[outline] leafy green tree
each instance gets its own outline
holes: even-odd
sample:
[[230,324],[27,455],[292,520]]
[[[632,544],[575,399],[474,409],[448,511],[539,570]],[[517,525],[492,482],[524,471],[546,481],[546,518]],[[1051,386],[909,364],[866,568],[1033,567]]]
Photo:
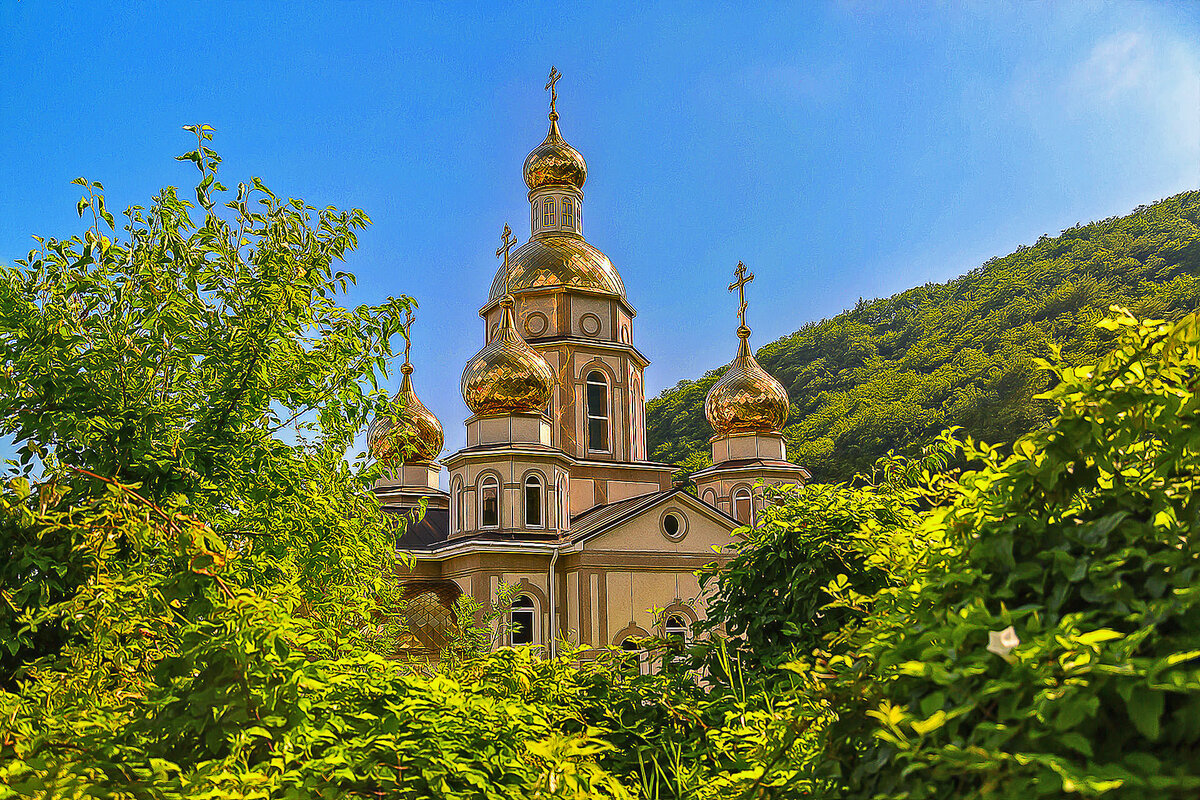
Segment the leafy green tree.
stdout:
[[[39,248],[0,277],[0,431],[15,439],[26,475],[39,468],[71,491],[72,502],[105,486],[101,478],[135,486],[150,503],[167,504],[180,497],[231,546],[258,556],[237,562],[245,584],[296,596],[303,611],[335,623],[370,595],[373,581],[391,569],[393,536],[369,491],[372,471],[347,464],[344,455],[369,415],[386,407],[385,393],[376,390],[410,299],[394,299],[381,306],[344,310],[334,301],[354,278],[336,269],[369,219],[360,211],[317,210],[297,200],[281,200],[256,178],[229,191],[216,179],[220,158],[211,148],[208,126],[189,126],[197,147],[181,157],[200,171],[193,204],[167,187],[147,207],[129,207],[119,236],[98,182],[74,181],[85,189],[77,209],[91,224],[80,237],[39,239]],[[0,549],[0,684],[22,663],[61,646],[62,635],[52,627],[25,631],[21,614],[68,598],[89,574],[70,540],[57,528],[35,534],[13,530]]]

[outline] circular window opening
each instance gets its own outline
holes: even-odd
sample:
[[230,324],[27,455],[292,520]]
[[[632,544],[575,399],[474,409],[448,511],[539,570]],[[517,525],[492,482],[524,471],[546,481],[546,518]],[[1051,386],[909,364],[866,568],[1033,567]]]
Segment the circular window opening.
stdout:
[[687,528],[687,521],[685,516],[681,512],[676,509],[669,509],[660,516],[660,527],[664,535],[668,538],[674,540],[679,540],[685,535]]
[[525,318],[525,330],[532,336],[539,336],[546,331],[548,324],[547,316],[539,312],[532,312]]
[[602,327],[600,318],[594,314],[589,313],[583,315],[580,320],[581,327],[584,333],[589,336],[593,336],[598,335]]

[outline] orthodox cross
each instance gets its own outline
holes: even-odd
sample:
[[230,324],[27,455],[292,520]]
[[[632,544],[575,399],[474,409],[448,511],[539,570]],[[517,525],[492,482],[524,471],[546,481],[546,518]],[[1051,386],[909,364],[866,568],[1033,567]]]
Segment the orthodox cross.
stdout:
[[404,358],[404,362],[408,364],[410,360],[410,350],[411,342],[410,331],[412,326],[415,321],[415,315],[410,307],[405,308],[405,321],[402,326],[405,335]]
[[501,247],[495,252],[498,258],[503,257],[503,265],[505,276],[505,295],[509,294],[509,252],[512,246],[516,244],[516,238],[512,233],[510,226],[506,223],[503,229]]
[[744,289],[745,285],[754,280],[754,273],[747,275],[745,266],[740,260],[734,273],[739,280],[729,285],[728,289],[731,293],[736,288],[739,293],[740,306],[738,313],[741,327],[745,327],[745,312],[747,308],[747,304],[745,300]]
[[556,104],[557,96],[555,84],[562,76],[557,70],[556,67],[552,66],[549,76],[548,82],[544,88],[551,92],[550,111],[550,115],[556,115]]

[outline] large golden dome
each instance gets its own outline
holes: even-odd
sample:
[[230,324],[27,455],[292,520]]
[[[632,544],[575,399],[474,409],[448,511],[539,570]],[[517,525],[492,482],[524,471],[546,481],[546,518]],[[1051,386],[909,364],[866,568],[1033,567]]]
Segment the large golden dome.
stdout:
[[587,178],[587,167],[582,155],[562,138],[557,125],[558,114],[551,111],[549,132],[543,142],[528,154],[523,166],[523,171],[525,182],[531,191],[548,186],[569,186],[581,190]]
[[472,412],[479,416],[494,416],[541,411],[547,404],[554,386],[554,376],[547,362],[521,338],[516,330],[512,312],[513,304],[511,297],[505,296],[501,301],[503,316],[500,327],[490,343],[468,362],[462,376],[461,389],[464,400]]
[[705,415],[718,437],[741,433],[780,433],[785,425],[789,410],[788,396],[782,385],[763,370],[752,354],[748,344],[750,329],[742,325],[737,330],[740,341],[738,354],[724,375],[711,387],[705,402]]
[[[508,266],[508,292],[546,288],[572,288],[626,297],[623,281],[607,256],[577,235],[536,235],[510,255]],[[506,293],[506,268],[502,266],[496,273],[489,295],[489,303],[501,299]]]
[[437,417],[423,405],[414,392],[411,381],[412,365],[406,361],[401,368],[403,376],[401,385],[394,399],[404,405],[398,417],[377,417],[368,428],[367,436],[368,452],[370,456],[391,466],[401,463],[426,463],[435,460],[440,453],[444,443],[444,431]]

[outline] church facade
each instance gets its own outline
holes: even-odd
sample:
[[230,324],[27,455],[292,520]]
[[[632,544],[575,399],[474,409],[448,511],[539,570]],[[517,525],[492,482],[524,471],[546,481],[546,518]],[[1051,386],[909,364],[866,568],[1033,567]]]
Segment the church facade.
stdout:
[[[706,608],[695,570],[724,556],[736,528],[753,523],[762,506],[764,484],[804,483],[808,472],[787,461],[782,433],[789,407],[785,390],[759,366],[750,350],[743,289],[749,279],[740,263],[734,286],[742,296],[737,357],[706,399],[706,414],[713,427],[712,466],[693,475],[696,494],[672,484],[674,466],[647,460],[644,371],[650,362],[634,345],[634,311],[617,268],[584,235],[585,160],[559,133],[555,85],[559,74],[551,70],[549,133],[526,158],[523,170],[530,206],[530,237],[519,248],[507,225],[497,255],[501,262],[481,310],[485,343],[461,373],[461,391],[472,414],[465,422],[467,446],[442,458],[444,436],[440,421],[417,399],[407,352],[399,395],[404,410],[395,418],[377,418],[368,431],[368,452],[385,464],[385,475],[374,488],[385,511],[408,519],[397,545],[408,557],[400,571],[410,631],[403,646],[410,651],[435,651],[447,641],[453,603],[466,593],[488,609],[505,583],[515,587],[510,610],[499,629],[499,644],[539,644],[552,656],[563,639],[595,649],[616,646],[652,635],[688,636]],[[443,468],[448,472],[448,492],[440,489]]]

